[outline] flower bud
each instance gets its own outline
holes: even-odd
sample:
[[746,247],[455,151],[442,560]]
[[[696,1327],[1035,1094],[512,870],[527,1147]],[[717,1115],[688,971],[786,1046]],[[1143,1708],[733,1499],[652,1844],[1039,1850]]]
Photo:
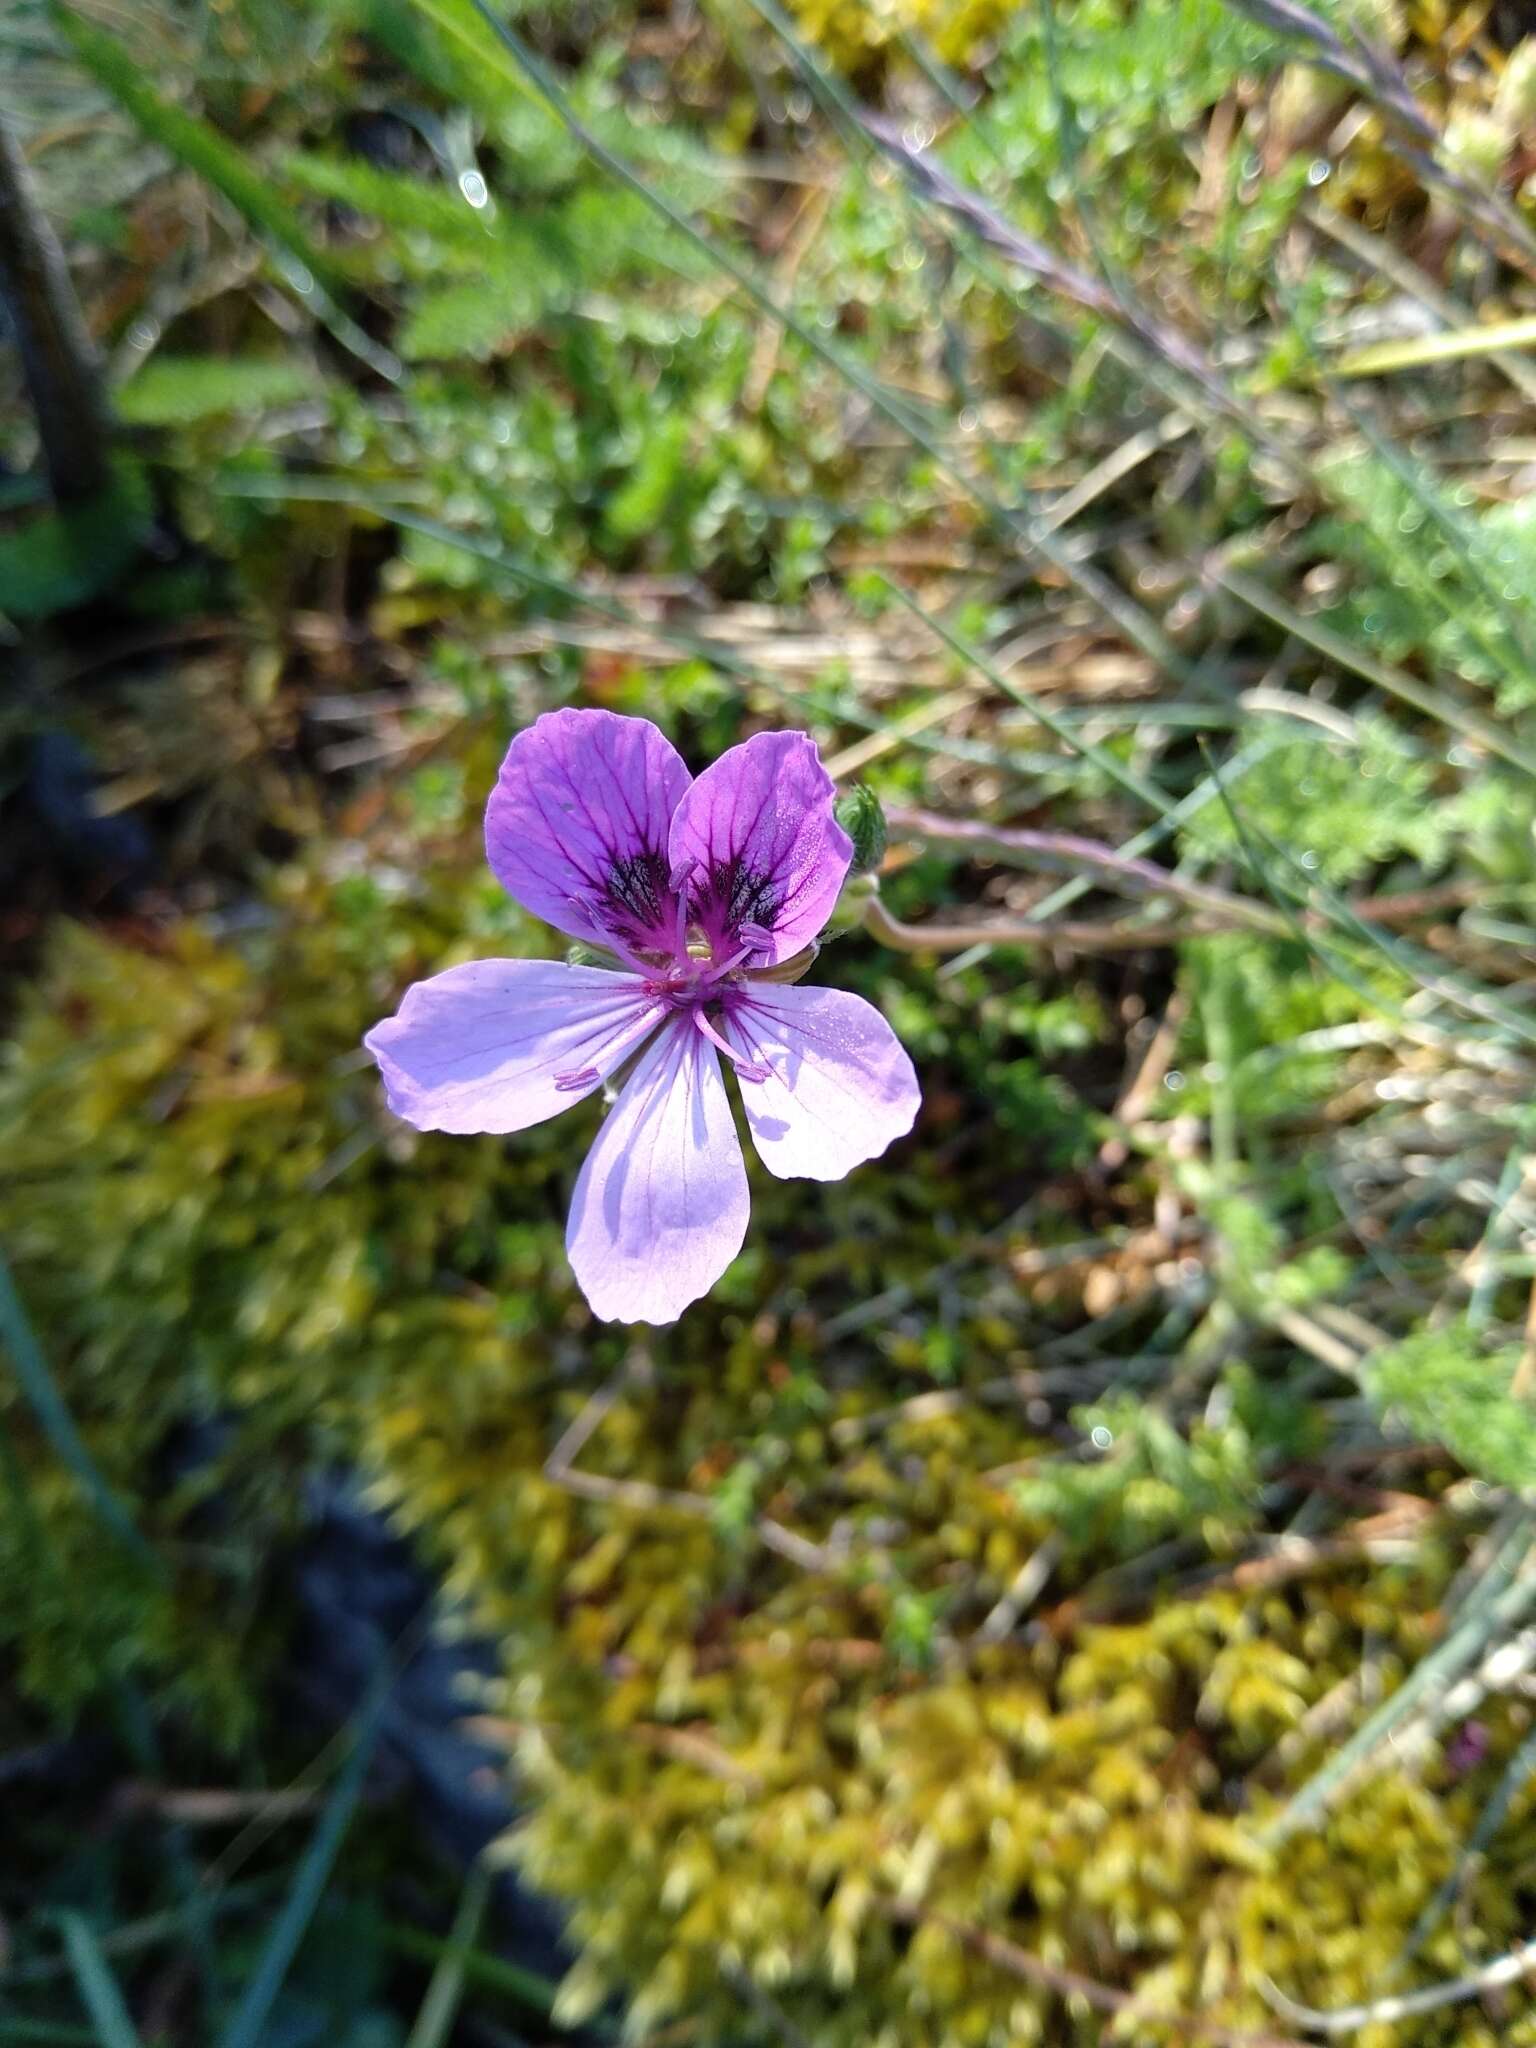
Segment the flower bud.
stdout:
[[833,814],[853,843],[852,873],[856,875],[869,873],[877,869],[883,859],[887,844],[887,828],[881,804],[873,791],[863,785],[856,785],[836,800]]

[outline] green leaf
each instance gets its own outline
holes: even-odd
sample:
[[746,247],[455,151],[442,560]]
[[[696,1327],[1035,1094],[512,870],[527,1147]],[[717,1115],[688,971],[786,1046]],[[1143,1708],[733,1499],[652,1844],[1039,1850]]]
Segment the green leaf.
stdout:
[[1510,1386],[1521,1352],[1515,1345],[1491,1352],[1481,1351],[1470,1325],[1460,1320],[1441,1329],[1419,1333],[1378,1355],[1367,1371],[1367,1387],[1382,1410],[1394,1410],[1418,1437],[1444,1445],[1470,1472],[1518,1490],[1536,1485],[1536,1404],[1511,1393]]
[[43,619],[86,602],[112,585],[134,560],[151,521],[152,506],[145,474],[137,464],[117,463],[109,489],[82,505],[43,510],[0,536],[0,614],[17,619]]
[[269,173],[204,121],[166,99],[147,82],[141,68],[119,41],[56,0],[51,15],[81,63],[152,139],[219,190],[254,225],[277,242],[319,279],[332,276],[332,266],[311,240],[295,212],[275,193]]
[[498,216],[489,204],[476,208],[455,188],[384,170],[361,160],[334,157],[296,150],[283,159],[288,178],[313,194],[370,216],[397,230],[415,230],[482,250],[496,238]]
[[510,61],[490,26],[471,0],[374,0],[365,0],[369,25],[403,62],[451,96],[477,106],[494,116],[527,105],[535,99],[524,77]]
[[544,298],[528,275],[507,272],[487,280],[466,280],[428,294],[419,300],[397,339],[399,350],[407,360],[470,358],[484,361],[516,337],[529,331],[544,308]]
[[117,392],[115,404],[122,421],[137,426],[170,426],[190,424],[219,414],[256,412],[313,394],[320,386],[320,378],[310,366],[294,358],[240,358],[156,356]]
[[641,452],[629,478],[610,498],[604,516],[604,528],[617,539],[636,539],[650,533],[663,523],[664,514],[685,474],[690,425],[686,417],[674,415],[660,422]]

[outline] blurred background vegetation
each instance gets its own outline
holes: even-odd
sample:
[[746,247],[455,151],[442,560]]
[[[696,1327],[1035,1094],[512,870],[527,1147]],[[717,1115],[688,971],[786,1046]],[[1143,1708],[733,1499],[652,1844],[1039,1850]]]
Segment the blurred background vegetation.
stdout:
[[[0,359],[0,937],[7,1043],[0,1083],[0,2042],[379,2048],[631,2039],[674,2048],[1085,2048],[1093,2042],[1536,2044],[1525,1950],[1536,1922],[1536,1005],[1536,47],[1513,0],[657,0],[481,7],[476,0],[0,0],[0,264],[12,257]],[[717,1293],[664,1333],[594,1324],[563,1265],[563,1210],[597,1107],[507,1140],[420,1136],[388,1119],[359,1037],[411,980],[464,957],[553,947],[483,869],[479,812],[510,732],[567,701],[646,714],[696,763],[762,725],[800,725],[890,813],[878,911],[839,936],[826,970],[882,1005],[917,1059],[927,1099],[913,1138],[839,1186],[754,1180],[754,1230]],[[18,220],[66,254],[77,381],[42,405]]]

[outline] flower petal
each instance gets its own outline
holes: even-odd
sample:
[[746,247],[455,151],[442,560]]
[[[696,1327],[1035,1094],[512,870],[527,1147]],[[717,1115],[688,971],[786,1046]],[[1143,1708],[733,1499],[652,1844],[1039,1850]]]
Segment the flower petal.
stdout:
[[574,1273],[595,1314],[608,1321],[670,1323],[712,1286],[741,1248],[748,1218],[748,1190],[744,1165],[715,1050],[683,1015],[657,1037],[638,1063],[592,1146],[573,1192],[566,1246]]
[[398,1012],[372,1028],[363,1041],[379,1065],[391,1111],[420,1129],[462,1133],[508,1133],[542,1122],[591,1092],[666,1014],[634,976],[537,960],[493,959],[456,966],[407,989]]
[[669,844],[673,886],[687,886],[691,915],[719,955],[739,949],[745,927],[759,928],[765,943],[753,948],[760,963],[776,964],[797,954],[821,929],[832,911],[851,860],[852,844],[832,815],[835,790],[808,735],[796,732],[762,733],[725,753],[695,781],[682,798],[672,822]]
[[690,785],[689,772],[671,743],[647,720],[599,710],[567,708],[543,715],[512,740],[487,807],[485,833],[488,862],[508,892],[529,911],[572,936],[629,951],[672,950],[677,930],[677,905],[669,884],[668,833],[673,814]]
[[768,1080],[742,1083],[741,1094],[756,1151],[775,1175],[835,1181],[911,1129],[921,1100],[913,1065],[881,1013],[859,996],[818,986],[747,984],[729,1006],[720,1029],[733,1048],[770,1072]]

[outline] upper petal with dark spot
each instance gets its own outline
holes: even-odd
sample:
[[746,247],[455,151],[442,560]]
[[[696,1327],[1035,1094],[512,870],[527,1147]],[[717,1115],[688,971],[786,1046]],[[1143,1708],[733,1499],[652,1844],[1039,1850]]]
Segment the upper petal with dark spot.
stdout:
[[757,964],[779,963],[800,951],[822,929],[836,902],[851,861],[852,844],[833,816],[835,789],[808,734],[796,732],[763,733],[725,753],[690,786],[673,817],[669,843],[674,885],[686,887],[691,921],[702,929],[717,955],[753,940]]
[[678,929],[677,900],[670,886],[669,831],[674,812],[690,787],[689,771],[669,741],[650,721],[599,710],[569,708],[543,715],[512,740],[488,805],[485,824],[487,857],[494,872],[513,897],[531,912],[574,937],[635,952],[670,952]]

